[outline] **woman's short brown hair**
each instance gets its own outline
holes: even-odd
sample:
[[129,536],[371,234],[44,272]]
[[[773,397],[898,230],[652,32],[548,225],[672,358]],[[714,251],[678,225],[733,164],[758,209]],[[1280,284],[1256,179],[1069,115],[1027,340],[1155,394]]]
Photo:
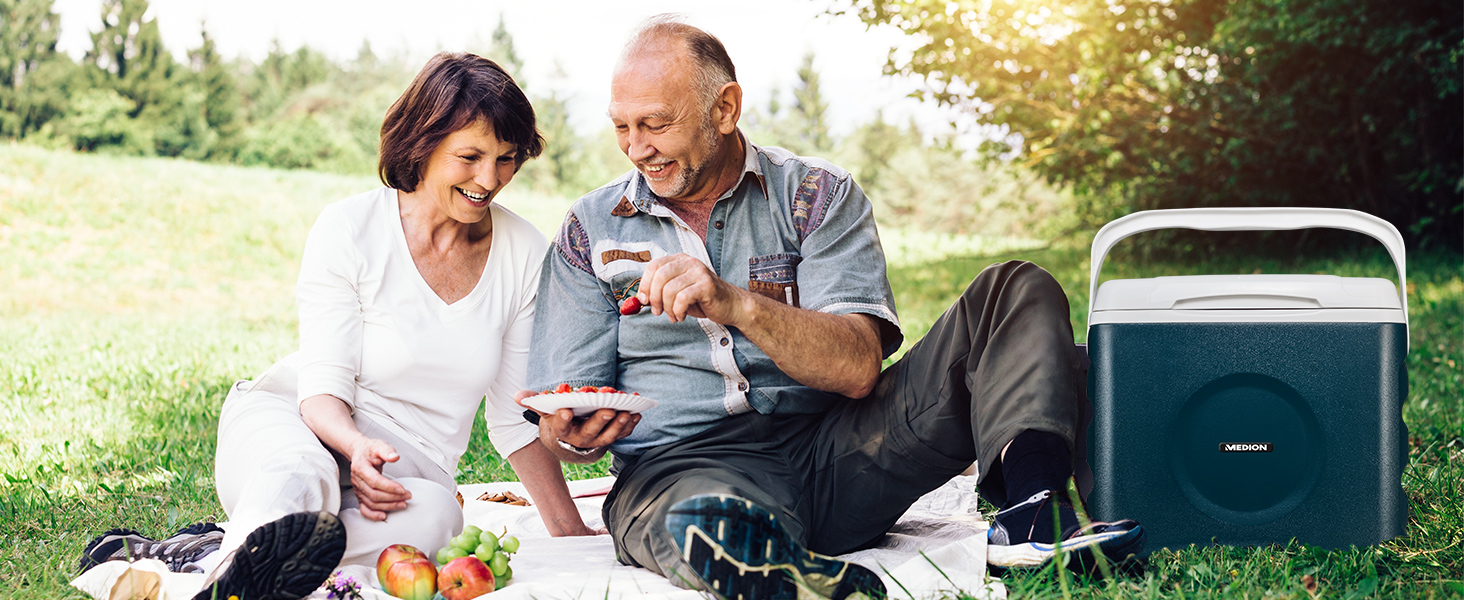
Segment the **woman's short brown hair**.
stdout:
[[490,124],[497,137],[518,147],[515,158],[517,166],[542,153],[545,140],[536,128],[534,111],[528,99],[509,74],[493,61],[473,54],[442,52],[430,59],[402,95],[387,111],[381,130],[381,144],[378,171],[382,181],[389,187],[405,192],[413,192],[424,175],[426,159],[446,136],[481,120]]

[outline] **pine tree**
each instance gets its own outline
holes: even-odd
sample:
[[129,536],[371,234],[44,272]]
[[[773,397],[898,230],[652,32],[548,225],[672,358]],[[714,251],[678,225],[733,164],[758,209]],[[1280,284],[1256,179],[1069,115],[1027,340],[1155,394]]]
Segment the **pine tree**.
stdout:
[[832,146],[825,114],[829,105],[821,95],[818,72],[813,68],[814,54],[810,52],[805,54],[798,72],[799,81],[794,90],[795,102],[793,108],[793,116],[800,145],[797,151],[808,153],[826,154]]
[[52,11],[52,0],[0,0],[0,135],[18,137],[36,129],[45,121],[55,116],[61,109],[55,103],[65,98],[51,98],[46,88],[37,85],[36,74],[48,63],[65,59],[57,56],[56,47],[59,30],[59,16]]
[[523,62],[516,50],[512,36],[508,31],[502,12],[497,26],[492,34],[492,43],[488,57],[496,62],[508,72],[521,86],[525,85],[522,80]]
[[92,35],[93,48],[86,55],[85,62],[94,68],[92,77],[99,86],[113,89],[136,104],[128,115],[136,118],[151,106],[177,102],[172,79],[177,69],[171,55],[164,49],[156,19],[149,16],[148,0],[104,0],[102,6],[103,28]]
[[859,127],[845,144],[846,148],[852,145],[856,155],[852,160],[850,166],[854,172],[860,185],[869,193],[881,188],[895,154],[906,148],[919,148],[919,132],[911,125],[911,134],[907,134],[897,126],[886,121],[883,115],[883,109],[878,109],[873,120]]
[[231,156],[235,139],[240,129],[240,106],[237,82],[233,70],[224,63],[217,50],[216,45],[205,26],[201,31],[202,43],[198,48],[189,51],[190,65],[197,87],[201,89],[204,99],[203,110],[205,123],[218,135],[219,145],[215,148],[210,148],[206,154],[213,156]]

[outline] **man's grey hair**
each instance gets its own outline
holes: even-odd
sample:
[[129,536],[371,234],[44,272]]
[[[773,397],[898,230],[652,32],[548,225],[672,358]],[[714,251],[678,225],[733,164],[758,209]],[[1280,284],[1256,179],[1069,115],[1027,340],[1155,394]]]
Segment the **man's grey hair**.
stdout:
[[652,42],[668,39],[679,40],[685,43],[694,67],[692,78],[695,91],[701,99],[703,108],[709,110],[718,97],[718,93],[725,84],[736,81],[735,68],[725,48],[718,38],[697,27],[684,23],[680,14],[666,13],[650,17],[633,32],[622,53],[622,61],[631,53]]

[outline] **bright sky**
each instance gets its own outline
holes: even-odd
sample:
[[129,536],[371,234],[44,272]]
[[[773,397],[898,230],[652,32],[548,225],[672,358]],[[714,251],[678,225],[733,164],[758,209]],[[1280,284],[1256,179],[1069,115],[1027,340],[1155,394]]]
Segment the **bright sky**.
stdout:
[[[792,105],[791,92],[803,54],[813,50],[834,133],[842,135],[883,107],[887,120],[901,122],[913,116],[929,130],[942,121],[944,112],[904,97],[916,86],[910,81],[881,75],[890,47],[908,42],[894,29],[868,30],[853,16],[834,17],[824,14],[833,0],[685,0],[672,3],[661,0],[418,0],[408,3],[389,0],[152,0],[151,5],[167,47],[180,57],[200,43],[200,24],[205,23],[223,55],[263,59],[275,38],[289,51],[305,43],[339,60],[354,57],[365,39],[380,56],[403,52],[418,63],[440,49],[486,48],[501,13],[525,63],[525,78],[533,86],[546,85],[570,96],[573,122],[582,132],[603,128],[613,62],[630,30],[646,18],[674,7],[689,21],[723,40],[737,68],[747,104],[765,108],[773,88],[781,90],[784,107]],[[78,58],[90,47],[90,33],[101,29],[100,0],[55,0],[55,10],[61,17],[60,49]],[[553,77],[560,68],[565,77]]]

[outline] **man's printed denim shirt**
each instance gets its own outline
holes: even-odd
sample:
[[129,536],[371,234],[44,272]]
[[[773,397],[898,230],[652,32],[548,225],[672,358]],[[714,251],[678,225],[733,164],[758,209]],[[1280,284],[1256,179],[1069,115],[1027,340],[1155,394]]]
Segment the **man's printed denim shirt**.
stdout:
[[799,384],[779,370],[770,358],[737,330],[705,319],[690,318],[675,324],[649,311],[622,317],[618,304],[637,287],[646,262],[668,254],[685,253],[702,261],[729,283],[803,308],[833,314],[866,313],[880,320],[884,356],[889,356],[903,341],[869,200],[847,172],[820,159],[798,157],[780,148],[754,146],[743,137],[746,153],[744,172],[737,185],[720,199],[710,215],[705,243],[649,189],[639,171],[633,171],[579,199],[572,207],[547,254],[540,282],[528,378],[530,389],[547,390],[564,381],[575,387],[610,385],[657,400],[660,405],[645,412],[633,434],[611,446],[613,452],[630,455],[707,430],[727,416],[750,411],[793,414],[822,412],[843,398]]

